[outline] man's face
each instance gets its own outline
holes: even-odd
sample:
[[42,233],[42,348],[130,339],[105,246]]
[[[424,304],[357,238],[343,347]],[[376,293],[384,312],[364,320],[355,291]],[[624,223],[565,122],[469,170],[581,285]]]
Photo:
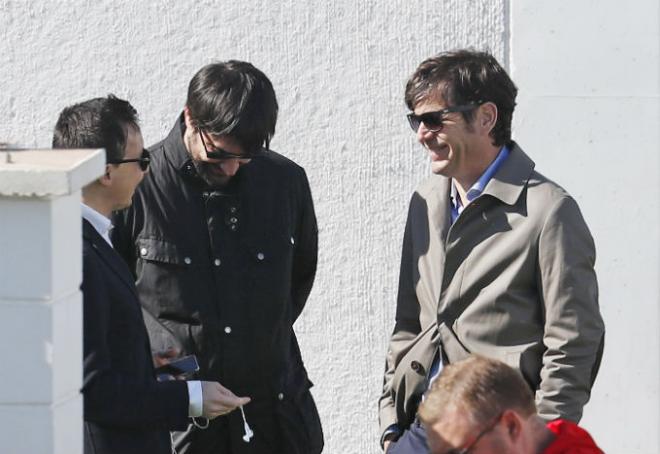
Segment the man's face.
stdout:
[[[433,173],[453,178],[461,178],[470,171],[470,158],[477,148],[476,141],[478,137],[471,124],[466,123],[461,112],[453,112],[443,115],[442,128],[433,132],[428,126],[422,122],[417,131],[417,139],[428,152],[431,159],[431,169]],[[425,113],[439,111],[451,107],[442,100],[429,100],[418,103],[414,110],[415,115],[421,115]]]
[[214,159],[209,157],[207,153],[220,150],[238,156],[245,155],[245,150],[232,136],[213,136],[193,126],[189,110],[186,106],[184,113],[186,129],[184,140],[186,147],[190,153],[198,175],[211,187],[225,187],[242,166],[248,164],[251,160],[242,158]]
[[[117,165],[113,164],[108,164],[109,168],[108,170],[112,175],[111,180],[114,205],[113,209],[118,210],[130,206],[134,192],[137,186],[141,181],[145,172],[141,170],[139,162],[128,162]],[[128,126],[126,149],[124,159],[140,159],[144,148],[143,138],[141,132],[133,127]]]
[[431,454],[520,454],[507,435],[500,417],[485,425],[475,425],[467,416],[465,412],[453,410],[446,413],[441,420],[427,428],[427,439]]
[[222,187],[227,185],[231,179],[238,171],[242,166],[249,163],[250,159],[239,158],[217,159],[209,158],[207,153],[218,150],[222,150],[233,155],[240,156],[245,154],[243,148],[236,140],[229,136],[211,136],[198,131],[190,142],[190,150],[193,162],[200,177],[209,185],[213,187]]

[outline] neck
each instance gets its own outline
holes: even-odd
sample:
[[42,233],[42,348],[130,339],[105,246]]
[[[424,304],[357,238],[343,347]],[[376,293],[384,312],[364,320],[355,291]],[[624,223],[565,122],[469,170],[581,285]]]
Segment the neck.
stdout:
[[82,197],[82,202],[86,205],[100,213],[104,216],[110,219],[112,214],[113,208],[107,201],[107,200],[97,194],[91,190],[84,190]]
[[542,454],[546,449],[554,440],[555,436],[546,426],[544,421],[539,416],[535,416],[529,421],[530,425],[531,441],[528,452],[532,452],[538,454]]
[[502,147],[494,146],[490,142],[481,146],[477,152],[471,153],[468,159],[471,165],[467,171],[459,175],[454,176],[453,180],[464,207],[468,202],[466,193],[482,175],[495,159]]

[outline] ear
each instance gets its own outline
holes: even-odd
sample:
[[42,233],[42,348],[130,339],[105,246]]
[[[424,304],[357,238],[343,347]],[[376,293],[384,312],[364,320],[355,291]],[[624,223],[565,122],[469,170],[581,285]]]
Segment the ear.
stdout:
[[523,426],[522,428],[523,422],[520,416],[515,411],[511,409],[507,409],[502,413],[501,422],[503,425],[507,435],[513,442],[520,438],[522,432]]
[[98,182],[102,185],[105,186],[109,186],[112,182],[112,174],[114,169],[112,165],[108,164],[106,164],[105,168],[105,172],[102,176],[98,178]]
[[184,119],[186,127],[186,129],[194,130],[197,129],[193,126],[189,108],[187,105],[184,108]]
[[494,103],[490,102],[486,102],[480,106],[479,110],[478,121],[477,125],[484,133],[489,134],[495,126],[498,116],[498,111],[497,107]]

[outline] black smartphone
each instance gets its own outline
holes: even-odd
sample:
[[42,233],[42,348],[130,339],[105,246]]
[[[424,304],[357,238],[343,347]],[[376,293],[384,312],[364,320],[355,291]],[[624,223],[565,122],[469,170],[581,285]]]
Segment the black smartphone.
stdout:
[[158,380],[161,381],[167,380],[178,376],[185,376],[193,373],[199,370],[199,366],[195,355],[190,355],[180,358],[179,358],[155,369]]

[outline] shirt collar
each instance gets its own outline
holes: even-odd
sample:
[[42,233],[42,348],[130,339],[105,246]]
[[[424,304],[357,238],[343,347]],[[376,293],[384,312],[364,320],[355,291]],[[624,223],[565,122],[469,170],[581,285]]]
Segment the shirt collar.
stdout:
[[[496,157],[486,169],[476,182],[471,186],[466,195],[468,202],[471,202],[482,194],[486,186],[509,155],[510,151],[508,147],[505,144],[501,149]],[[457,189],[453,179],[452,180],[450,192],[452,206],[456,207],[461,204],[460,198],[458,196]]]
[[89,222],[100,235],[112,246],[109,236],[109,232],[113,226],[110,220],[105,216],[96,210],[89,206],[81,202],[82,217]]

